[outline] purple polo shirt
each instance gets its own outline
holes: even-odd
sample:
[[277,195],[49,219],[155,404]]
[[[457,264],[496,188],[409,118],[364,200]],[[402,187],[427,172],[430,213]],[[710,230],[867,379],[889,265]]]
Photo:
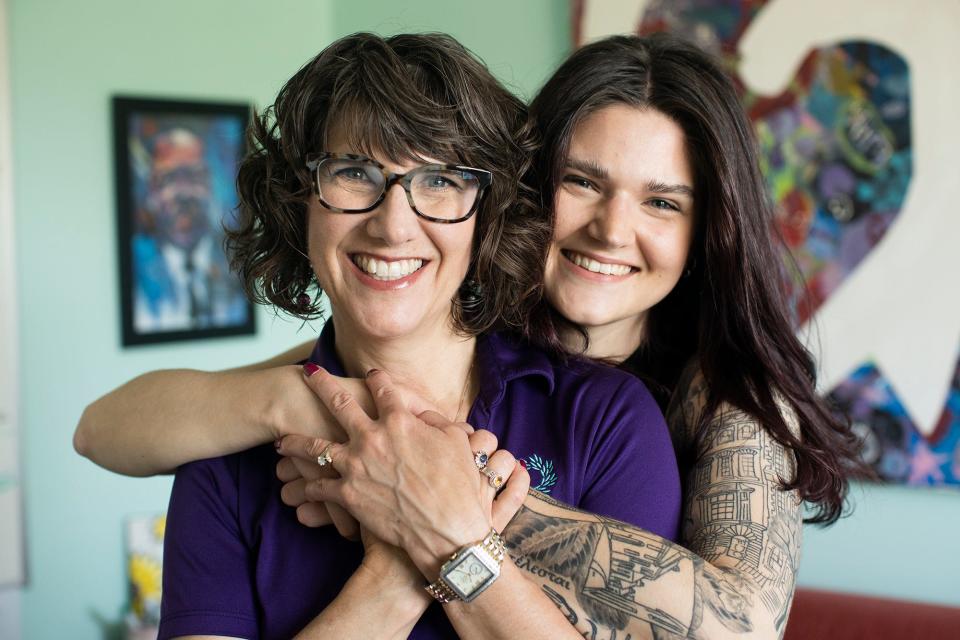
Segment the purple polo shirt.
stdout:
[[[332,601],[362,560],[362,545],[340,538],[333,527],[310,529],[298,524],[294,510],[282,504],[275,469],[278,456],[269,444],[229,456],[186,464],[177,471],[168,513],[164,552],[161,639],[185,635],[215,635],[248,638],[290,638],[302,629]],[[472,425],[489,429],[499,438],[499,445],[527,462],[533,487],[581,509],[625,521],[672,540],[676,537],[680,511],[680,485],[674,453],[665,422],[652,397],[639,380],[615,368],[581,362],[559,364],[540,351],[506,336],[493,334],[478,339],[479,394],[468,416]],[[456,638],[439,604],[433,604],[414,629],[411,638]],[[335,354],[333,324],[328,321],[310,359],[338,375],[345,373]]]

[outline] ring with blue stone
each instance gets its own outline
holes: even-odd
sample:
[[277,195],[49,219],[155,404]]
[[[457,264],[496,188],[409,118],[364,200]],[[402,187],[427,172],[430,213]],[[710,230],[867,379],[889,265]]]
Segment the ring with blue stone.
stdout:
[[488,454],[483,450],[479,450],[474,453],[474,461],[476,466],[478,470],[482,471],[486,468],[489,458]]

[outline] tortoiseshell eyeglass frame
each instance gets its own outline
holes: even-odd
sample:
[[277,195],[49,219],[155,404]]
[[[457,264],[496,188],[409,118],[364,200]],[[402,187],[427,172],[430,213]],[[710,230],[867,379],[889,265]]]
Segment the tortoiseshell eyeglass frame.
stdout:
[[[486,190],[492,183],[493,177],[491,172],[473,167],[451,164],[432,164],[424,165],[403,174],[390,172],[379,162],[363,155],[322,152],[307,157],[306,166],[311,172],[313,190],[321,204],[330,211],[338,213],[364,213],[372,211],[382,203],[388,190],[395,184],[399,184],[404,188],[409,206],[418,216],[431,222],[443,224],[454,224],[470,219],[478,209]],[[437,218],[423,213],[416,207],[411,190],[411,182],[414,176],[425,170],[447,170],[468,172],[476,176],[479,186],[473,205],[465,215],[455,219]],[[345,209],[333,206],[324,200],[321,194],[318,169],[323,161],[329,159],[353,160],[367,163],[378,168],[384,177],[383,190],[374,203],[367,207],[359,209]]]

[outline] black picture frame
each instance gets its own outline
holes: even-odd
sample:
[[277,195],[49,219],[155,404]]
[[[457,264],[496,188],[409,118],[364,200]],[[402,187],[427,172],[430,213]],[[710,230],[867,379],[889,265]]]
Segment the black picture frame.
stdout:
[[255,312],[237,276],[230,272],[223,246],[224,229],[237,223],[236,171],[245,152],[245,132],[251,116],[251,107],[245,104],[114,96],[112,100],[122,339],[123,347],[139,345],[254,334],[256,330]]

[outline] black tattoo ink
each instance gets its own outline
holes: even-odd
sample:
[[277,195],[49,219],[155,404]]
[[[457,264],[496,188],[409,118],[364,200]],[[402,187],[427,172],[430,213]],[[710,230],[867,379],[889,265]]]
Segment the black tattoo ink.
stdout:
[[[565,579],[561,576],[549,570],[534,564],[530,559],[520,556],[515,561],[515,565],[519,568],[539,577],[544,578],[557,585],[567,589],[571,589],[570,581]],[[546,589],[545,585],[543,588]]]
[[[524,505],[504,532],[505,540],[518,567],[537,577],[542,589],[586,638],[593,640],[626,640],[641,628],[657,639],[700,638],[714,622],[737,634],[771,626],[782,636],[792,598],[798,564],[801,530],[801,506],[794,492],[783,491],[780,486],[795,473],[792,453],[774,440],[751,415],[724,405],[711,420],[700,423],[708,392],[701,376],[692,375],[678,392],[668,412],[677,450],[687,447],[691,454],[684,495],[684,548],[630,525],[579,511],[531,490],[531,496],[551,508],[550,515]],[[765,610],[771,617],[762,624],[753,617]]]
[[546,585],[542,585],[542,589],[549,599],[550,598],[571,624],[575,627],[579,619],[575,611],[570,607],[565,598],[564,598],[557,592]]

